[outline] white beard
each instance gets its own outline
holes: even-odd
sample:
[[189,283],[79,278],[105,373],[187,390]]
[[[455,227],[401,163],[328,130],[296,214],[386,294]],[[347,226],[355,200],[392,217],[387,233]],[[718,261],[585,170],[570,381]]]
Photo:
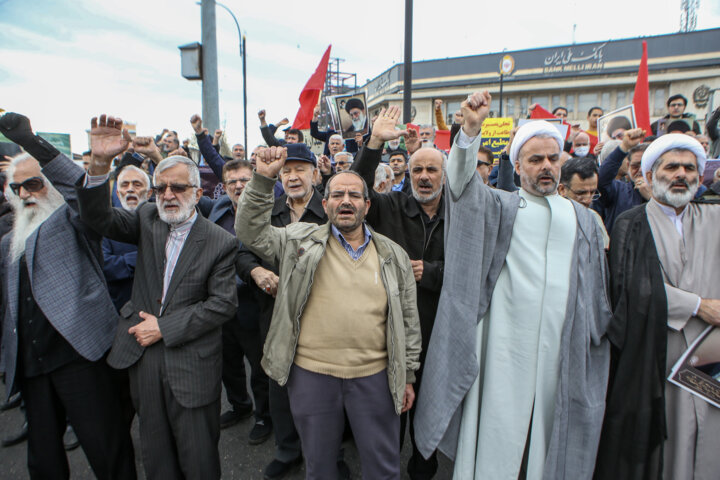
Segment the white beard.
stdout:
[[17,261],[25,252],[26,242],[30,235],[61,206],[65,204],[64,198],[46,179],[48,189],[46,198],[32,198],[36,203],[36,207],[29,207],[25,206],[25,202],[7,188],[7,197],[15,213],[10,250],[10,255],[12,262]]
[[166,202],[158,198],[156,203],[159,216],[161,220],[170,225],[178,225],[188,220],[192,215],[195,208],[195,204],[184,205],[182,202],[176,201],[179,206],[177,213],[172,214],[165,211],[164,208]]
[[365,125],[365,120],[366,120],[365,116],[361,114],[357,120],[353,119],[352,121],[353,129],[356,131],[361,131],[364,129]]

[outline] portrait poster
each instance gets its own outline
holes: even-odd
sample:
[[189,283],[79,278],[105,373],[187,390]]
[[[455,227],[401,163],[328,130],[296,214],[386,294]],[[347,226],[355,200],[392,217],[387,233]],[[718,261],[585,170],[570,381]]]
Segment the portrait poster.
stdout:
[[498,117],[500,118],[486,118],[481,127],[481,145],[489,149],[493,152],[495,159],[495,164],[497,164],[501,152],[509,142],[510,135],[514,126],[514,122],[513,118]]
[[563,139],[566,139],[568,136],[568,132],[570,125],[559,118],[532,118],[528,119],[520,119],[517,126],[522,126],[530,122],[541,120],[545,121],[553,125],[558,131]]
[[703,180],[703,184],[708,188],[714,183],[713,178],[714,180],[714,175],[717,170],[720,169],[720,160],[707,160],[705,166]]
[[720,330],[711,325],[696,339],[674,366],[668,379],[672,383],[694,395],[699,397],[716,407],[720,408]]
[[335,105],[334,109],[338,116],[340,129],[338,129],[342,134],[344,138],[354,138],[357,133],[367,134],[369,127],[369,120],[367,115],[366,100],[365,92],[361,92],[350,95],[344,95],[332,97]]
[[600,117],[597,122],[597,129],[599,141],[604,142],[613,139],[620,129],[625,130],[636,128],[636,121],[634,105],[630,104],[610,112]]

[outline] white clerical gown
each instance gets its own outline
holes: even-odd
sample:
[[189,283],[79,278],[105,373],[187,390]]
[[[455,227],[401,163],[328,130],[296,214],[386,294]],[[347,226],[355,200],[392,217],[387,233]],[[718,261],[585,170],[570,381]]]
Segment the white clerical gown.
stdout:
[[517,480],[524,452],[529,439],[527,478],[540,479],[542,475],[552,430],[559,374],[561,334],[567,306],[571,260],[577,225],[574,208],[571,202],[557,195],[539,197],[520,190],[521,204],[516,217],[506,261],[497,281],[488,312],[478,325],[479,375],[465,399],[453,478],[462,480],[499,479]]

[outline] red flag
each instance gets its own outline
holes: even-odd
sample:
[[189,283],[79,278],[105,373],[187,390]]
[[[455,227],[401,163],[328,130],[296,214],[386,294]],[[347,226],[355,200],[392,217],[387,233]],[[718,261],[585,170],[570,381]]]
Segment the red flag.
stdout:
[[314,109],[317,104],[325,83],[331,47],[331,44],[325,52],[318,66],[304,87],[299,97],[300,107],[293,123],[292,128],[297,129],[309,129],[312,118]]
[[650,135],[651,129],[649,109],[649,90],[647,44],[644,40],[642,46],[643,51],[638,73],[632,104],[634,105],[637,127],[642,128]]

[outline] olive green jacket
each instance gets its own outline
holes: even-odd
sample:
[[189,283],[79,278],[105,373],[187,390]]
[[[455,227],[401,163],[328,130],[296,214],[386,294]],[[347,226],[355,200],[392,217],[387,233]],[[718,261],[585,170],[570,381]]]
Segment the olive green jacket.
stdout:
[[[264,347],[262,365],[267,374],[281,385],[286,383],[293,363],[300,329],[300,319],[311,290],[315,271],[325,251],[326,244],[331,234],[330,224],[320,225],[299,222],[280,228],[271,225],[270,220],[274,200],[273,189],[276,180],[255,173],[245,189],[238,205],[235,230],[242,243],[263,259],[279,266],[279,284],[269,331]],[[388,296],[388,311],[386,336],[388,357],[388,381],[397,414],[401,411],[406,383],[415,383],[415,372],[419,367],[421,338],[416,301],[416,286],[409,258],[404,250],[385,236],[372,231],[372,240],[378,253],[383,281]]]

